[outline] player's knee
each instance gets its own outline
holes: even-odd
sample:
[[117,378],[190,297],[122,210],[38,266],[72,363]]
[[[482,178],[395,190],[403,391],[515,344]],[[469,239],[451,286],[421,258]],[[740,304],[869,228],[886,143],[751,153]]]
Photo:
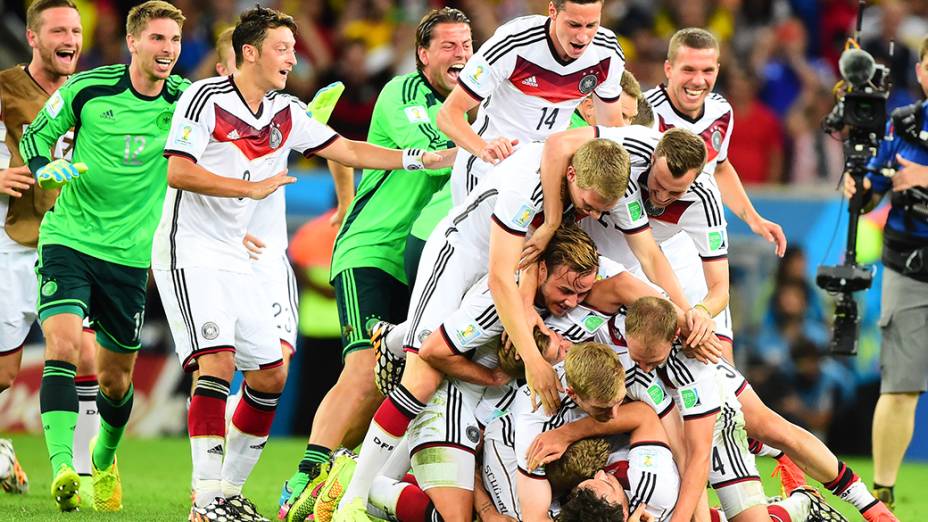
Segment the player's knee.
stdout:
[[114,400],[119,400],[124,397],[128,391],[131,384],[131,373],[125,371],[121,368],[109,367],[101,367],[97,375],[100,390],[108,397]]
[[15,367],[6,368],[4,367],[0,367],[0,393],[11,387],[18,373],[19,368],[18,365]]
[[245,377],[248,386],[258,391],[270,393],[279,393],[283,391],[285,385],[287,373],[282,366],[247,373]]
[[222,379],[230,382],[235,371],[234,352],[217,352],[219,353],[206,354],[197,358],[197,363],[199,375],[206,375]]
[[45,360],[53,360],[64,361],[76,364],[79,358],[81,344],[80,339],[80,330],[74,331],[62,328],[49,328],[44,332],[46,343]]

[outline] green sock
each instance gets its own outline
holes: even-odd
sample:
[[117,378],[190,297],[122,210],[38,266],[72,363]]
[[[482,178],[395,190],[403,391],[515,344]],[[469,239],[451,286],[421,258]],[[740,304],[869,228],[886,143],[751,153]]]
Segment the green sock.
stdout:
[[132,409],[134,393],[134,389],[131,385],[124,398],[114,401],[105,395],[101,389],[97,396],[97,404],[100,417],[100,430],[93,451],[93,464],[97,470],[104,470],[110,467],[114,462],[116,450],[122,437]]
[[51,465],[53,478],[64,464],[73,468],[73,439],[78,416],[78,400],[75,383],[76,367],[72,364],[62,361],[47,360],[45,364],[40,389],[40,408],[44,434]]

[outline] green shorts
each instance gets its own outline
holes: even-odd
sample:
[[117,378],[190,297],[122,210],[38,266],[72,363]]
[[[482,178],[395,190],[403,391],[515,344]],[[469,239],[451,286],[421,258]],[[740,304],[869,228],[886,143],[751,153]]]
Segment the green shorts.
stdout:
[[148,270],[113,263],[93,257],[66,246],[53,244],[40,246],[36,270],[39,285],[38,314],[41,323],[49,317],[66,313],[88,318],[101,346],[115,352],[126,353],[141,349],[140,336],[144,316]]
[[370,340],[371,331],[377,322],[382,321],[397,324],[406,320],[410,296],[409,287],[380,269],[364,267],[346,269],[336,275],[332,281],[334,287],[341,329],[342,347],[342,358],[346,357],[350,352],[372,348]]

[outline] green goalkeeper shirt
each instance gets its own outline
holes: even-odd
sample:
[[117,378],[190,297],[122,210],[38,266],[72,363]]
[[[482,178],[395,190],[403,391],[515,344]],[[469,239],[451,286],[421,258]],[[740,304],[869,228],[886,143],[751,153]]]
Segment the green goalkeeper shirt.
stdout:
[[[450,176],[451,168],[435,170],[402,171],[365,170],[354,200],[348,210],[336,240],[332,263],[331,278],[349,268],[378,268],[404,283],[408,283],[404,268],[404,253],[406,241],[413,223],[423,207]],[[369,143],[391,148],[419,148],[427,150],[440,150],[455,146],[438,128],[435,121],[443,100],[419,71],[394,78],[384,86],[376,102],[368,136]]]
[[73,162],[84,162],[89,170],[63,187],[54,207],[46,213],[40,228],[40,245],[56,244],[66,246],[102,260],[133,267],[144,268],[150,267],[153,234],[159,222],[167,184],[166,175],[167,160],[162,155],[176,102],[190,82],[178,76],[169,76],[159,96],[149,97],[136,92],[130,83],[128,65],[120,64],[100,67],[75,75],[50,97],[39,114],[25,132],[19,147],[23,158],[33,173],[51,160],[48,152],[59,137],[73,127],[74,131]]

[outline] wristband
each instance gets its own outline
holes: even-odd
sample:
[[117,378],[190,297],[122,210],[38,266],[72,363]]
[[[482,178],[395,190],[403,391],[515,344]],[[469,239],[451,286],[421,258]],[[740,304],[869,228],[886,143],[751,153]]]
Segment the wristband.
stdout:
[[402,158],[403,168],[408,171],[419,170],[425,168],[422,159],[425,152],[421,149],[413,148],[404,149],[402,153]]
[[713,315],[706,305],[702,303],[697,303],[691,308],[693,309],[700,308],[706,312],[709,316],[712,319]]

